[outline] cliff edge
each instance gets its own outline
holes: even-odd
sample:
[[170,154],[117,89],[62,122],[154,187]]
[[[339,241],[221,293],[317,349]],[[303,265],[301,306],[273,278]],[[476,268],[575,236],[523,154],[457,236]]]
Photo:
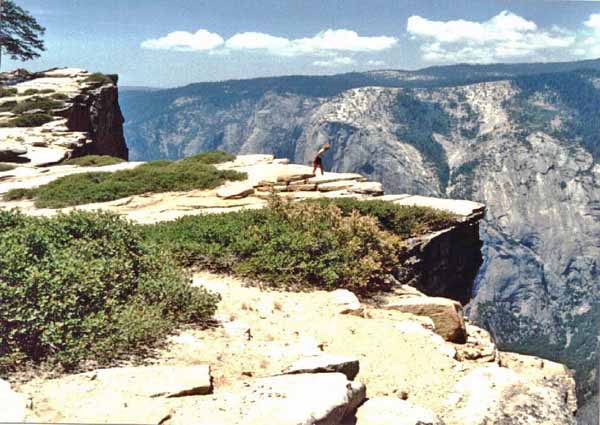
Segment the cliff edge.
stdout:
[[94,74],[77,68],[63,68],[34,73],[21,70],[0,74],[0,162],[27,164],[34,166],[42,164],[59,162],[64,159],[89,154],[108,155],[128,159],[128,150],[123,133],[123,118],[118,101],[117,75]]

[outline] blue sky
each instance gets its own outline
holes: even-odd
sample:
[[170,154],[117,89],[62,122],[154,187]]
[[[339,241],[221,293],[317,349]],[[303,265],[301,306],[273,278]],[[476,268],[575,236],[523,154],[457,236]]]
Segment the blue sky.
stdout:
[[600,57],[600,1],[374,0],[289,0],[222,0],[216,1],[184,0],[16,0],[18,4],[31,12],[47,30],[45,38],[48,49],[40,59],[24,64],[13,61],[3,62],[3,69],[21,67],[38,70],[59,66],[73,66],[120,75],[122,85],[168,87],[184,85],[192,82],[291,74],[325,74],[372,69],[416,69],[432,65],[465,62],[475,63],[574,60]]

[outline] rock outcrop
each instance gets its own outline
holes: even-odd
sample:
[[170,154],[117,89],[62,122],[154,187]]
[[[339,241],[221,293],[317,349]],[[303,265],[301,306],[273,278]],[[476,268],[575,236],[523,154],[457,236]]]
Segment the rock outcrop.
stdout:
[[[59,162],[64,159],[89,154],[108,155],[128,159],[128,150],[123,133],[123,118],[118,101],[117,77],[90,73],[80,69],[65,68],[32,73],[21,70],[17,72],[0,74],[0,81],[4,90],[3,94],[0,98],[0,161],[25,163],[32,166]],[[13,156],[7,156],[1,152],[8,152],[9,146]]]

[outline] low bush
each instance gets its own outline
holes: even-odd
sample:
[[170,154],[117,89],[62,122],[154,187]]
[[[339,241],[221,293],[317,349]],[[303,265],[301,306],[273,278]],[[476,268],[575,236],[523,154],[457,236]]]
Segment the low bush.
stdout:
[[450,215],[426,208],[395,206],[387,202],[368,201],[364,202],[338,199],[324,202],[300,202],[290,204],[275,200],[269,208],[215,215],[187,217],[171,222],[143,227],[147,239],[172,252],[181,264],[227,272],[258,279],[271,285],[299,289],[316,288],[329,289],[342,287],[363,294],[386,289],[388,284],[387,278],[398,265],[398,250],[402,248],[402,240],[432,229],[448,225],[452,219]]
[[8,101],[6,101],[1,104],[0,105],[0,112],[8,112],[12,111],[15,106],[16,108],[17,102],[18,101],[10,100]]
[[40,91],[36,89],[30,88],[31,89],[27,89],[22,93],[25,95],[34,95],[39,93]]
[[16,95],[17,93],[18,92],[16,88],[14,88],[0,87],[0,98],[5,97],[11,97]]
[[450,213],[430,208],[414,206],[404,206],[396,205],[390,202],[377,200],[360,201],[352,198],[335,198],[333,199],[325,199],[305,201],[306,202],[315,202],[322,205],[334,205],[338,207],[344,215],[348,215],[355,211],[362,215],[367,215],[376,218],[383,229],[387,230],[403,238],[408,238],[418,236],[433,231],[439,230],[447,227],[456,221],[456,216]]
[[[4,195],[4,199],[11,200],[26,198],[35,200],[36,206],[44,208],[60,208],[68,206],[109,201],[129,196],[147,193],[157,193],[173,191],[187,191],[197,189],[213,189],[228,180],[243,180],[248,176],[244,173],[228,170],[218,170],[212,165],[204,163],[203,154],[178,161],[154,161],[143,164],[133,169],[113,172],[96,172],[77,174],[65,176],[37,188],[22,190],[9,191]],[[227,158],[226,154],[214,154],[205,160],[213,162],[217,155]]]
[[83,167],[94,166],[104,166],[118,164],[126,161],[123,159],[111,156],[105,155],[89,155],[80,157],[67,160],[62,162],[61,165],[75,165]]
[[0,172],[3,172],[12,170],[16,168],[15,165],[4,163],[0,163]]
[[51,115],[43,113],[35,113],[37,114],[25,115],[19,116],[11,119],[1,125],[0,127],[35,127],[40,126],[49,122],[55,119]]
[[70,97],[64,93],[55,93],[51,95],[50,98],[57,100],[66,100]]
[[117,216],[104,213],[75,212],[50,218],[26,217],[16,212],[0,211],[0,341],[0,370],[10,370],[30,362],[58,365],[67,370],[78,369],[83,362],[105,365],[124,356],[143,354],[145,348],[158,342],[178,325],[186,323],[204,323],[214,314],[219,296],[191,286],[190,280],[173,261],[143,241],[138,229]]
[[59,101],[48,98],[35,97],[18,103],[14,108],[13,106],[12,112],[16,114],[21,114],[25,112],[38,109],[47,112],[64,106],[64,103]]
[[113,83],[113,80],[108,76],[104,74],[100,73],[93,73],[87,77],[85,81],[88,82],[94,83],[111,84]]

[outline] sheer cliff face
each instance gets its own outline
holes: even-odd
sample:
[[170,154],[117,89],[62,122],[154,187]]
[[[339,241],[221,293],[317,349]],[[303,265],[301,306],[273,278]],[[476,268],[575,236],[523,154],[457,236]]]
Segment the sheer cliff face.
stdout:
[[123,132],[123,118],[118,99],[117,77],[91,73],[77,68],[59,68],[41,72],[30,73],[24,70],[18,70],[8,73],[0,73],[0,83],[5,90],[0,100],[0,156],[7,157],[1,152],[12,151],[9,159],[32,165],[59,162],[65,158],[87,154],[109,155],[128,159],[128,151]]
[[531,353],[563,361],[578,370],[581,388],[590,388],[600,310],[598,303],[600,283],[600,167],[593,157],[600,158],[595,122],[599,122],[600,81],[593,72],[576,72],[546,76],[534,76],[454,87],[413,89],[374,87],[354,88],[326,98],[295,94],[269,93],[222,106],[201,96],[177,97],[154,116],[131,124],[127,134],[134,155],[145,159],[185,156],[201,150],[218,148],[237,153],[272,153],[306,165],[323,142],[333,145],[325,157],[325,165],[333,171],[356,171],[384,184],[387,193],[408,193],[471,199],[487,204],[487,218],[483,226],[484,262],[476,282],[470,309],[471,318],[491,330],[503,348]]

